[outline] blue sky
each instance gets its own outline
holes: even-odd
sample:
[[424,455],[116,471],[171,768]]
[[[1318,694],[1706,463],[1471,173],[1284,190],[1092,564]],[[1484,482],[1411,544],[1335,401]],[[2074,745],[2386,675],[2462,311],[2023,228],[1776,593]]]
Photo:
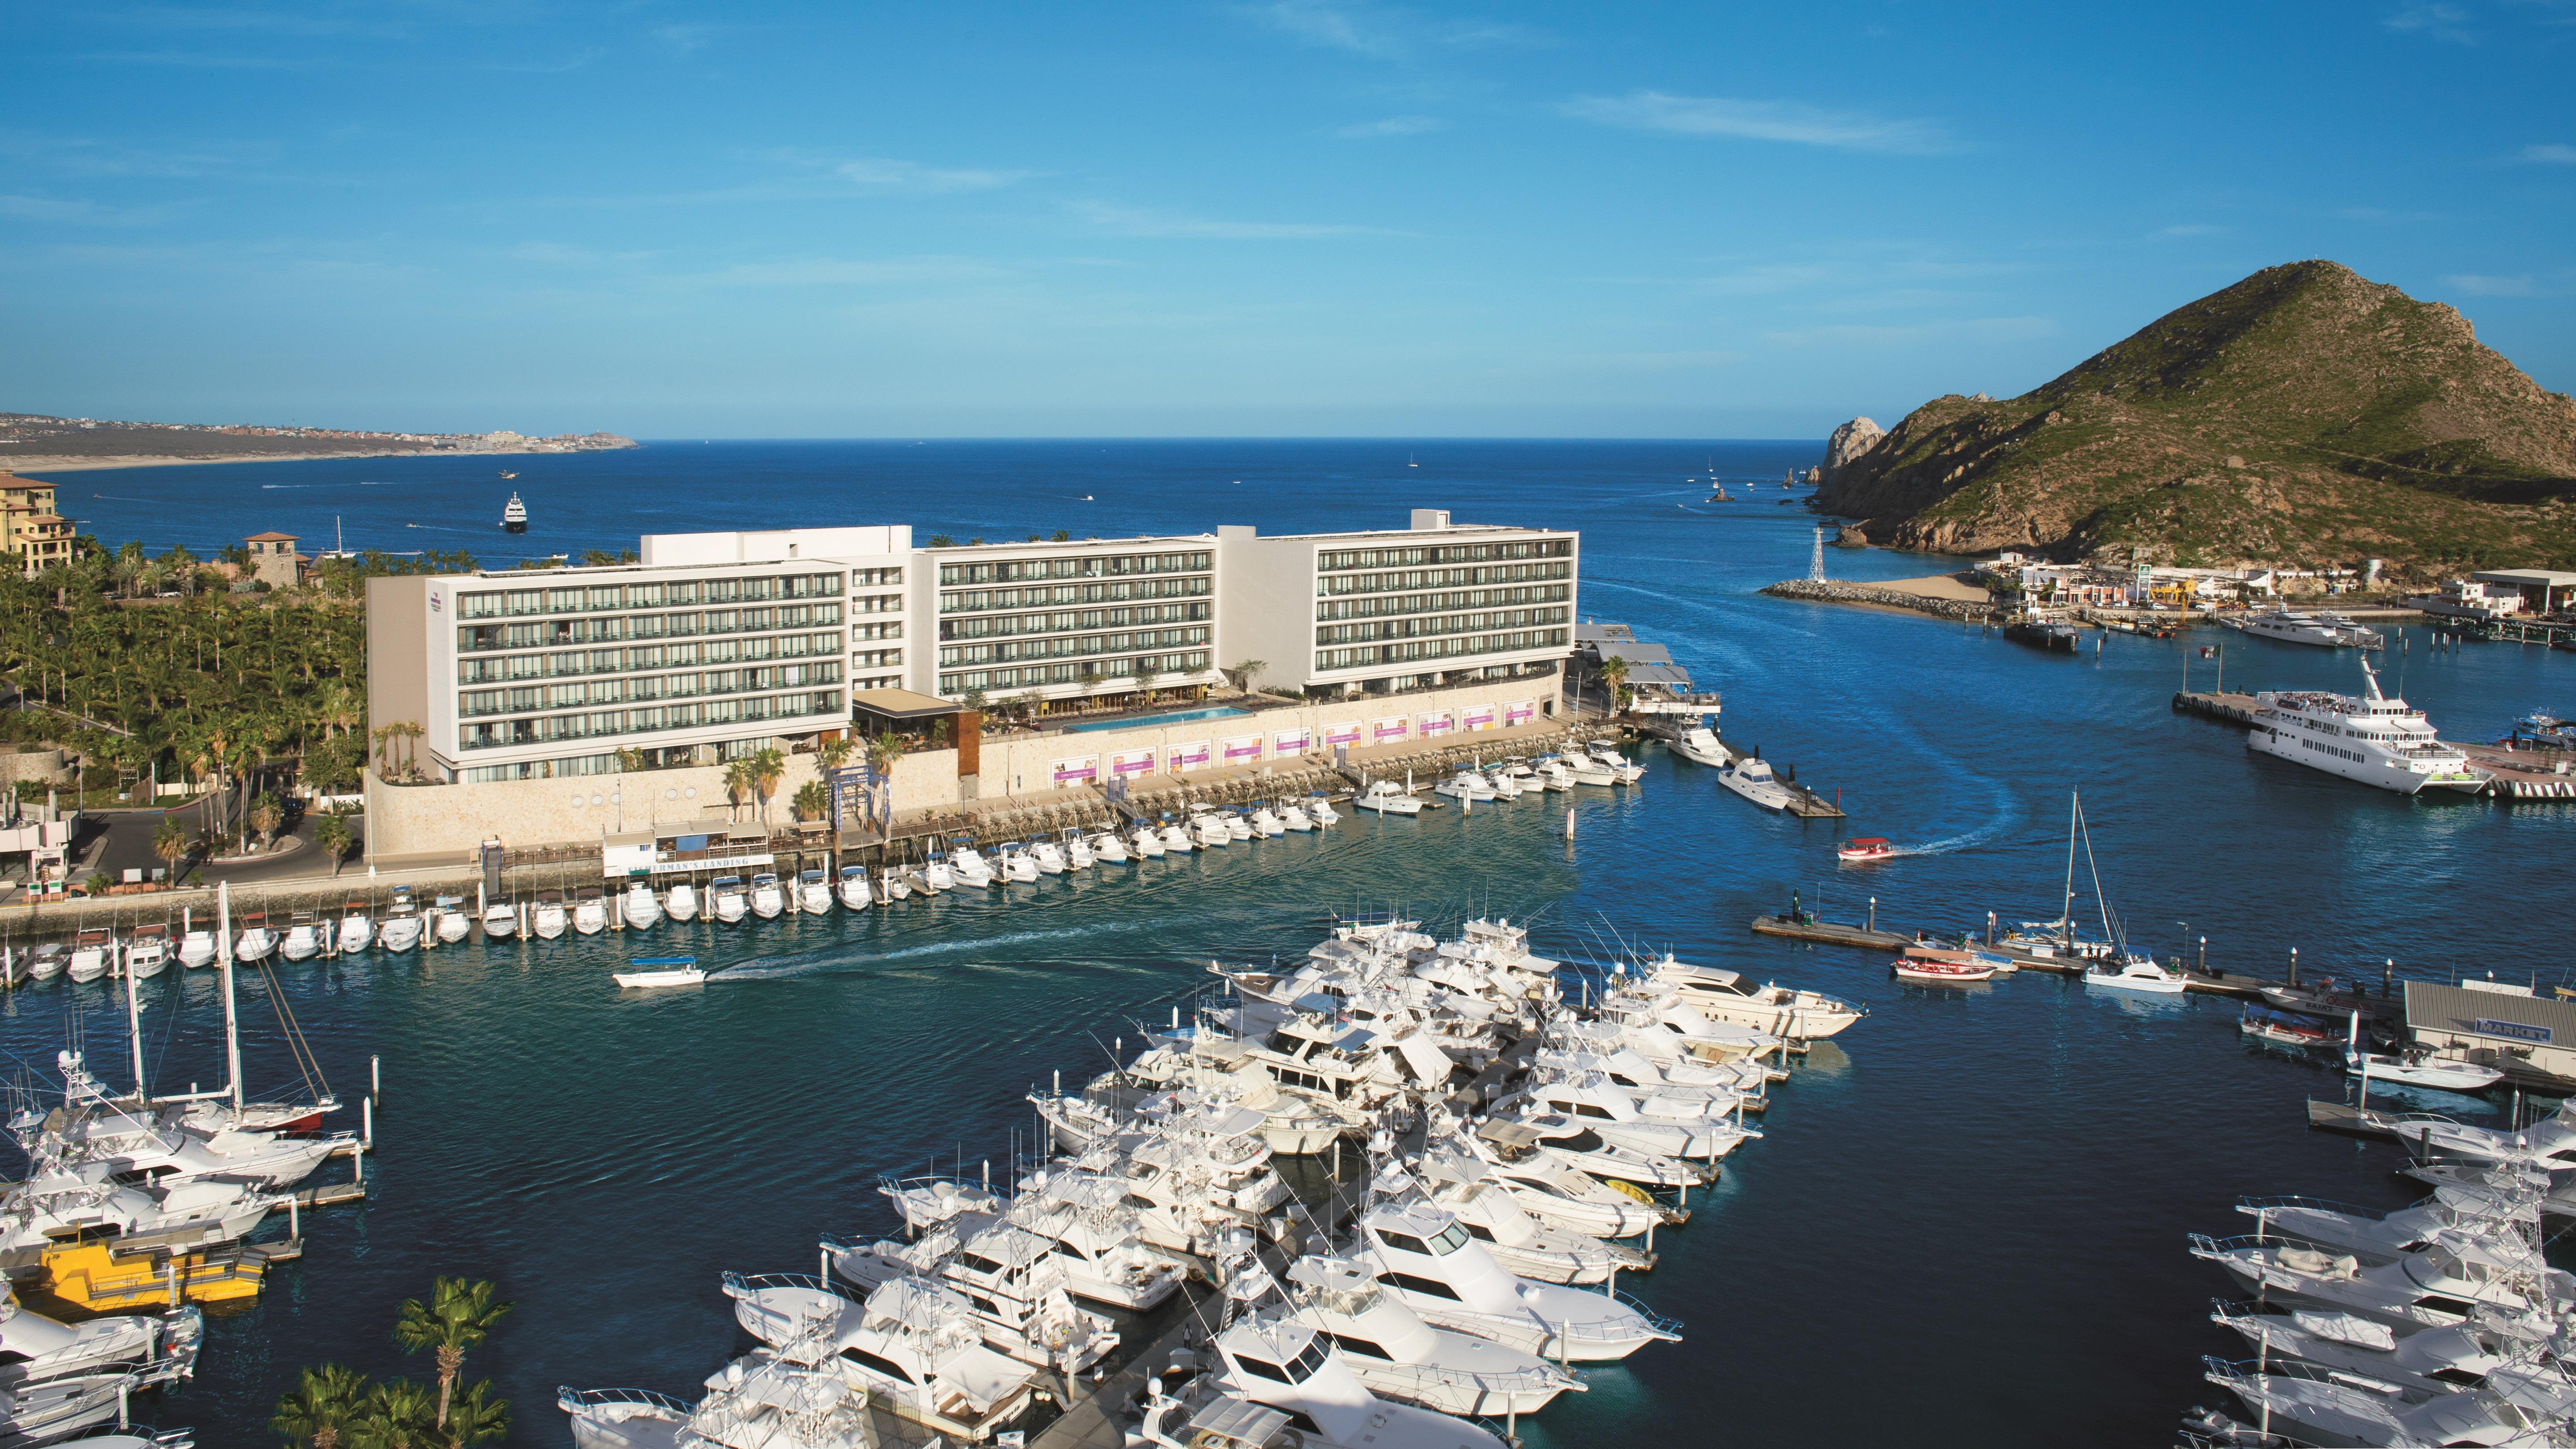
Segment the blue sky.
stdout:
[[132,418],[687,436],[1294,435],[1816,436],[1858,411],[1886,422],[1937,393],[2023,391],[2171,308],[2272,262],[2322,255],[2467,313],[2483,337],[2553,390],[2575,389],[2576,0],[1937,7],[1891,3],[1386,6],[1289,0],[1113,5],[558,6],[498,0],[267,8],[16,4],[0,111],[0,409]]

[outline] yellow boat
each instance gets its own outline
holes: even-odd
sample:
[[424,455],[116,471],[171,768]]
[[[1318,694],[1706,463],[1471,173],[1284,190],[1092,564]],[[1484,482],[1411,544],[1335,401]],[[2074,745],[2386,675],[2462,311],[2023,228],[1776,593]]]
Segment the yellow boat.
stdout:
[[189,1303],[222,1303],[256,1298],[261,1288],[268,1256],[256,1249],[238,1245],[207,1251],[173,1254],[165,1249],[147,1249],[119,1254],[105,1241],[46,1250],[41,1256],[45,1275],[41,1291],[71,1304],[100,1311]]

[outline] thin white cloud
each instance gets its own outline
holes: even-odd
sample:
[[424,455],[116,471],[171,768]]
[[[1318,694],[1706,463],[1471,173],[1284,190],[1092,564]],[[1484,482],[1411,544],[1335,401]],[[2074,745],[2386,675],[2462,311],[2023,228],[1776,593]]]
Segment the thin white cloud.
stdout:
[[735,265],[704,274],[670,280],[683,285],[730,287],[843,287],[991,279],[1009,274],[1004,269],[970,258],[933,256],[877,260],[863,259],[810,258]]
[[1236,12],[1305,46],[1342,51],[1370,59],[1395,60],[1428,47],[1544,49],[1560,43],[1552,33],[1525,24],[1469,19],[1434,22],[1407,10],[1383,8],[1360,0],[1263,0],[1234,6]]
[[0,131],[0,156],[32,163],[73,175],[191,177],[236,172],[248,157],[213,148],[144,150],[90,137],[50,136],[37,133]]
[[2055,335],[2059,329],[2055,318],[2040,316],[2005,316],[1967,319],[1912,326],[1881,326],[1841,324],[1768,332],[1764,339],[1781,346],[1807,346],[1811,345],[1860,346],[1898,345],[1960,337],[2009,338],[2031,338]]
[[2383,27],[2396,32],[2421,34],[2436,40],[2460,44],[2474,44],[2479,37],[2468,25],[2470,17],[2464,7],[2439,0],[2407,0],[2382,19]]
[[2519,160],[2530,163],[2576,165],[2576,145],[2551,143],[2526,146],[2520,154]]
[[306,70],[320,68],[332,62],[316,58],[296,58],[250,55],[233,55],[163,50],[148,52],[108,52],[85,55],[82,59],[110,63],[209,69],[262,70]]
[[2478,296],[2533,296],[2539,289],[2531,275],[2511,275],[2453,274],[2439,279],[2446,288],[2465,295]]
[[1365,23],[1351,8],[1322,3],[1317,0],[1272,0],[1268,3],[1240,7],[1241,12],[1302,44],[1322,48],[1337,49],[1372,58],[1385,58],[1398,53],[1401,48],[1392,35]]
[[1122,207],[1100,202],[1074,202],[1069,209],[1093,228],[1109,234],[1140,238],[1241,240],[1316,239],[1369,234],[1392,235],[1381,228],[1343,224],[1230,221],[1189,216],[1153,210]]
[[0,194],[0,215],[26,221],[81,225],[118,226],[149,224],[166,218],[174,208],[166,206],[134,209],[106,207],[84,200],[63,200],[15,194]]
[[1416,115],[1403,115],[1342,127],[1333,134],[1340,139],[1369,139],[1420,134],[1444,128],[1446,123],[1438,118]]
[[2196,223],[2170,225],[2157,230],[2152,235],[2159,238],[2186,238],[2226,234],[2228,228],[2217,224]]
[[865,158],[842,162],[832,167],[833,173],[849,183],[869,191],[915,193],[946,193],[992,189],[1012,185],[1037,173],[1021,170],[942,168],[906,160]]
[[1925,120],[1881,118],[1861,113],[1830,111],[1798,103],[1735,98],[1678,96],[1642,89],[1619,97],[1577,97],[1558,108],[1569,116],[1624,128],[1690,135],[1723,136],[1821,146],[1835,149],[1890,154],[1933,154],[1953,148],[1941,126]]
[[734,27],[705,23],[678,23],[656,26],[649,31],[651,38],[682,55],[691,55]]

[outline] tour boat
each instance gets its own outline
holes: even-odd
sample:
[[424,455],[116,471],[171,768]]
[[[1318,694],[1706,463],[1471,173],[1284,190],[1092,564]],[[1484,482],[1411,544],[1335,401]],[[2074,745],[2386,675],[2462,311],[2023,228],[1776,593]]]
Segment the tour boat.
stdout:
[[525,534],[528,526],[528,513],[524,504],[515,490],[505,506],[500,526],[504,531],[513,534]]
[[2410,797],[2429,787],[2474,794],[2485,788],[2493,777],[2455,748],[2440,741],[2420,710],[2411,710],[2403,699],[2384,697],[2369,661],[2362,659],[2366,696],[2359,698],[2318,691],[2258,692],[2247,748]]
[[[1919,952],[1910,950],[1894,964],[1894,974],[1898,980],[1935,984],[1952,984],[1989,980],[1995,973],[1992,966],[1964,958],[1967,953],[1939,952]],[[1964,959],[1945,959],[1956,955]]]
[[670,957],[636,958],[628,963],[634,970],[612,973],[612,981],[622,989],[648,989],[702,984],[706,974],[697,967],[693,956]]
[[2179,971],[2171,971],[2144,957],[2131,955],[2115,970],[2096,965],[2088,968],[2083,975],[2084,984],[2109,989],[2155,994],[2179,994],[2186,990],[2187,977]]
[[1898,852],[1888,839],[1881,837],[1859,837],[1849,841],[1837,849],[1838,859],[1845,861],[1871,861],[1893,858]]

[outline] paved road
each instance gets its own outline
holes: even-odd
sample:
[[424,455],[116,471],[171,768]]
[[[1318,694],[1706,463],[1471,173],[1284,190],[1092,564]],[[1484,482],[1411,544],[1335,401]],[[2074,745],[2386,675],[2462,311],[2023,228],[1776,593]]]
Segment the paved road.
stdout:
[[[75,881],[100,872],[117,882],[126,868],[150,871],[164,864],[152,849],[152,837],[165,812],[147,809],[93,812],[78,841],[81,865],[72,872]],[[292,834],[303,845],[285,854],[237,864],[206,864],[202,870],[207,884],[222,880],[243,883],[330,876],[332,866],[325,853],[311,843],[315,821],[310,815],[299,821]],[[191,805],[173,813],[192,826],[200,826],[205,817],[203,805]],[[354,846],[343,865],[361,858]]]

